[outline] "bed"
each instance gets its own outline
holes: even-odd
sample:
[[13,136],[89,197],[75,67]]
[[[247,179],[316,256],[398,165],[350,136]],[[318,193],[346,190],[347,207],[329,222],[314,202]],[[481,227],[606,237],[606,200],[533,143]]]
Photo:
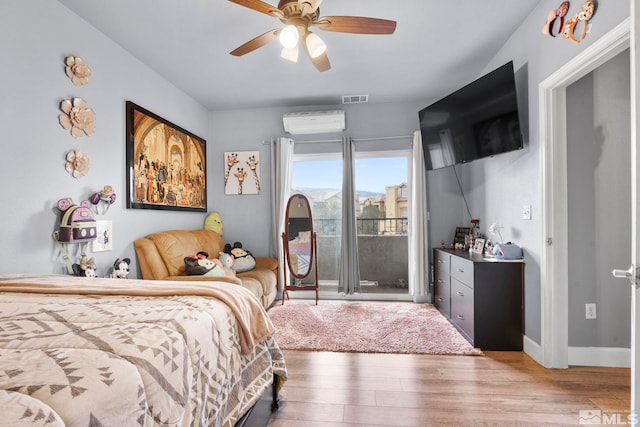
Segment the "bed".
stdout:
[[281,387],[287,376],[283,355],[273,337],[273,325],[261,304],[244,288],[222,282],[181,282],[88,278],[59,275],[44,276],[10,275],[0,277],[0,409],[3,425],[58,426],[238,426],[263,395],[271,395]]

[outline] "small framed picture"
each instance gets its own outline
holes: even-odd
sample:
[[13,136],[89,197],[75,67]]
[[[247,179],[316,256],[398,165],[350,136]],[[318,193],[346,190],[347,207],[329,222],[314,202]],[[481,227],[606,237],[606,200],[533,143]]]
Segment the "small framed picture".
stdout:
[[470,227],[456,227],[455,231],[454,240],[454,244],[458,243],[463,244],[465,243],[465,236],[469,234],[471,230]]
[[475,253],[482,254],[484,249],[485,241],[485,239],[477,238],[475,240],[474,246],[472,251]]
[[224,152],[225,164],[225,174],[224,181],[225,195],[255,195],[260,193],[260,159],[258,151],[241,151],[237,152]]
[[111,251],[113,248],[113,228],[112,221],[108,220],[97,220],[96,223],[97,238],[92,242],[92,251],[95,252]]

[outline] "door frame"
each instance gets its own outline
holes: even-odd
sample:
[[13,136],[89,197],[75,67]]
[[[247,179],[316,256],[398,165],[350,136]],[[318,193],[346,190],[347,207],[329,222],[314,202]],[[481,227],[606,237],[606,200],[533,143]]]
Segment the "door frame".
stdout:
[[541,220],[542,242],[540,265],[541,301],[541,364],[548,368],[568,368],[568,234],[567,191],[566,88],[623,51],[630,47],[631,18],[628,18],[596,41],[539,84],[539,111],[540,163],[542,216]]

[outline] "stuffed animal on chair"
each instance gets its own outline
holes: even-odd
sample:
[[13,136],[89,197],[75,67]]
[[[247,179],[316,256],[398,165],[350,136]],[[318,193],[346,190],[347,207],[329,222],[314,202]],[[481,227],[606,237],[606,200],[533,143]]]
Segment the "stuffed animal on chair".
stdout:
[[222,236],[224,231],[223,221],[221,216],[218,212],[214,211],[209,213],[206,218],[204,224],[204,229],[212,230],[216,232]]
[[185,271],[187,275],[217,276],[218,277],[226,276],[230,277],[234,277],[235,275],[233,271],[225,267],[219,259],[212,259],[208,258],[208,253],[204,251],[200,251],[195,255],[184,257],[185,267]]
[[112,271],[110,275],[110,278],[126,279],[129,273],[130,269],[130,259],[126,258],[120,259],[118,257],[114,263]]
[[237,273],[245,272],[254,269],[256,265],[256,261],[252,254],[247,250],[245,250],[240,242],[236,242],[232,245],[227,243],[224,248],[224,252],[233,256],[233,263],[231,269]]

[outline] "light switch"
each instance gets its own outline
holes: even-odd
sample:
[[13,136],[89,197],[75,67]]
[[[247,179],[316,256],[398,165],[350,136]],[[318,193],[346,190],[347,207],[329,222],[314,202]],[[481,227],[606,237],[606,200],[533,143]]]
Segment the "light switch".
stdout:
[[527,220],[531,220],[531,205],[525,205],[523,206],[522,215],[522,219]]

